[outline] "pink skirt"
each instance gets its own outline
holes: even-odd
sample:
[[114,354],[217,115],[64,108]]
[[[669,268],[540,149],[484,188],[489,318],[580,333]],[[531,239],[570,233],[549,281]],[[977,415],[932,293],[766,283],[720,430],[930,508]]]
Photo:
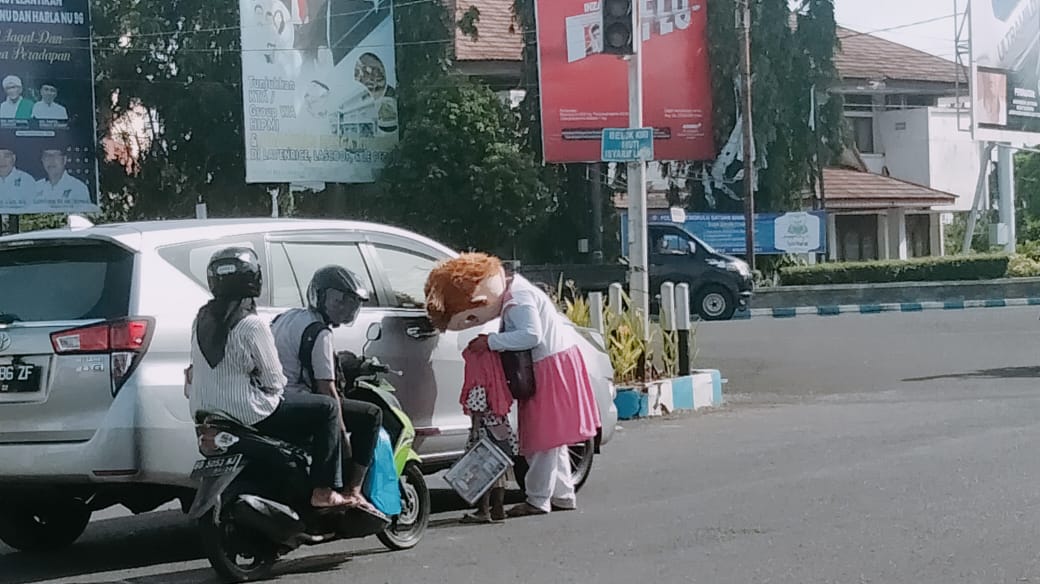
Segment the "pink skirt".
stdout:
[[579,348],[575,346],[534,363],[536,385],[535,396],[519,403],[518,414],[520,449],[523,455],[550,450],[558,447],[582,442],[595,436],[601,424],[600,416],[586,366]]

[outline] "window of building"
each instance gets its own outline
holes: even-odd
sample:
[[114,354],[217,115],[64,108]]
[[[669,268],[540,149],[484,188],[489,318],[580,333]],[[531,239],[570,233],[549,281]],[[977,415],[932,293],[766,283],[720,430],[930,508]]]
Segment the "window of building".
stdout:
[[874,138],[873,117],[850,117],[849,119],[851,124],[854,138],[858,149],[860,153],[871,154],[875,152]]

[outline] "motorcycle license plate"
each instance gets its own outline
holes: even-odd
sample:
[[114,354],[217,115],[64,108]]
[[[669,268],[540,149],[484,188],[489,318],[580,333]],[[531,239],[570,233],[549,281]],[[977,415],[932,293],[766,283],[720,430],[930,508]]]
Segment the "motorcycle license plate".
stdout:
[[196,462],[190,477],[194,480],[217,477],[224,475],[236,470],[242,458],[241,454],[230,455],[203,459]]

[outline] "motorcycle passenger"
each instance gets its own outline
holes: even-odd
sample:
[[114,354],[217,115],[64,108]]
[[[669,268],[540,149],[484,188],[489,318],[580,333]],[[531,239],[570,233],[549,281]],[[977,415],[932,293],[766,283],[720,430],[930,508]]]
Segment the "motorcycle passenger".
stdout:
[[288,380],[286,392],[307,395],[314,393],[335,398],[341,410],[341,429],[344,435],[349,431],[349,442],[344,442],[353,463],[345,492],[350,504],[371,512],[376,510],[362,493],[364,477],[372,463],[382,421],[382,411],[378,406],[363,401],[341,398],[337,386],[337,360],[333,342],[333,328],[354,323],[362,304],[369,299],[369,292],[354,273],[340,266],[327,266],[316,271],[309,284],[307,295],[307,308],[292,309],[278,316],[272,324],[275,340],[284,374]]
[[194,418],[199,421],[207,413],[221,414],[269,436],[308,447],[312,458],[310,473],[312,484],[311,506],[321,508],[348,506],[351,501],[338,492],[342,461],[338,412],[335,401],[327,396],[285,392],[286,379],[278,365],[277,352],[271,330],[256,312],[256,297],[260,294],[262,282],[261,268],[255,251],[247,248],[228,248],[214,254],[207,268],[207,281],[214,298],[200,309],[193,324],[192,333],[191,363],[188,374],[191,385],[189,403]]

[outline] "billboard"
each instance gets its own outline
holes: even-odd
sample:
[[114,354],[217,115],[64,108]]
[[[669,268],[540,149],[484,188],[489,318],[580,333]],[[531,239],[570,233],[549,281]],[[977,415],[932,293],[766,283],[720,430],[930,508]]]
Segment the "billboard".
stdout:
[[82,213],[98,211],[96,141],[90,32],[89,0],[0,0],[0,87],[3,91],[0,107],[0,214],[56,213]]
[[970,3],[972,58],[973,66],[971,87],[975,138],[979,140],[1038,142],[1040,130],[1040,0],[976,0]]
[[[755,215],[755,255],[781,255],[788,254],[827,253],[826,212],[763,213]],[[686,231],[696,236],[716,251],[727,254],[746,255],[745,219],[742,214],[687,213],[682,226]],[[652,210],[647,217],[650,223],[674,223],[670,211]],[[628,254],[628,228],[627,213],[622,213],[621,230],[623,256]]]
[[325,182],[366,183],[374,181],[399,140],[393,0],[240,0],[247,183]]
[[[600,26],[602,2],[585,0],[536,0],[536,11],[544,155],[547,162],[555,163],[599,161],[602,129],[628,127],[628,66],[626,61],[614,55],[601,54],[603,42]],[[711,116],[712,107],[710,73],[707,46],[707,6],[705,0],[632,0],[641,7],[643,46],[644,127],[654,127],[655,158],[661,160],[709,160],[715,157]]]

